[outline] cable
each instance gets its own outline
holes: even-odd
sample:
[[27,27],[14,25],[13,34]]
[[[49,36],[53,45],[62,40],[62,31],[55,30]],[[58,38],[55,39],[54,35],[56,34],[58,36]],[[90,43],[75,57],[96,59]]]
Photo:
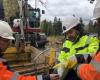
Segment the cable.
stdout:
[[40,0],[39,1],[42,5],[43,6],[46,8],[47,5]]

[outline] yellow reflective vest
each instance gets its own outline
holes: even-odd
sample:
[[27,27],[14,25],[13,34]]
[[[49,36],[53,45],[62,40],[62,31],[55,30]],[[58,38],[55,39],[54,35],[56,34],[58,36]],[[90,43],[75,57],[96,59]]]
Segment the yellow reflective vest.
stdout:
[[63,50],[62,48],[60,55],[59,53],[58,60],[61,62],[63,62],[67,60],[72,56],[76,54],[89,54],[96,53],[99,47],[99,40],[95,37],[93,37],[85,35],[81,37],[77,42],[73,42],[69,40],[66,40],[63,45]]

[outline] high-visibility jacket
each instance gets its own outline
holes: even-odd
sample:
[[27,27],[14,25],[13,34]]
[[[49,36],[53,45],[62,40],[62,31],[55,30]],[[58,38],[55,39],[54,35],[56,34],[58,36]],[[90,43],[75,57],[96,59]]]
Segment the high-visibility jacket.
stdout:
[[7,64],[4,64],[8,61],[7,60],[1,57],[0,60],[0,80],[51,80],[49,75],[38,75],[34,76],[36,75],[32,76],[27,76],[21,75],[17,72],[12,72],[11,69],[9,69]]
[[85,35],[81,37],[77,42],[73,42],[69,40],[66,40],[63,45],[63,50],[62,48],[60,55],[59,53],[58,60],[61,62],[63,62],[70,58],[72,56],[76,54],[87,54],[96,53],[99,47],[99,41],[96,37],[92,37]]
[[99,51],[97,55],[96,53],[96,56],[91,60],[90,64],[82,64],[78,66],[77,71],[77,72],[79,76],[82,80],[100,80],[100,53]]
[[1,63],[3,62],[0,62],[0,80],[36,80],[36,77],[34,76],[28,76],[20,75],[16,72],[14,73],[6,69],[8,68]]
[[17,72],[13,72],[7,69],[7,66],[6,66],[2,63],[5,62],[5,59],[0,58],[0,80],[50,80],[50,78],[47,74],[46,76],[42,75],[32,76],[27,76],[21,75]]

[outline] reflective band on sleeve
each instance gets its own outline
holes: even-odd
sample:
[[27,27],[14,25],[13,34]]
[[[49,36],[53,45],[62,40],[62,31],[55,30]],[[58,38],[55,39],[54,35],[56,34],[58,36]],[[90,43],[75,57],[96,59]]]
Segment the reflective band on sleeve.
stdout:
[[0,62],[7,62],[7,60],[2,58],[0,58]]
[[77,58],[75,54],[74,56],[70,57],[70,60],[73,61],[77,62]]
[[81,47],[75,48],[77,51],[80,50],[82,50],[88,47],[89,44],[87,44]]
[[43,80],[43,79],[42,75],[37,75],[37,80]]
[[86,39],[85,45],[77,48],[74,49],[76,49],[76,53],[79,51],[77,50],[82,50],[88,47],[90,43],[90,36],[88,36],[87,41]]
[[85,44],[89,44],[90,42],[91,37],[89,35],[88,37]]
[[80,69],[82,65],[85,65],[83,64],[79,64],[81,65],[77,65],[74,69],[77,73],[78,76],[80,76]]
[[90,54],[83,54],[85,60],[87,60],[87,59],[89,55]]
[[17,73],[16,71],[13,76],[10,80],[17,80],[17,78],[19,75],[18,71]]
[[98,62],[94,60],[93,59],[90,63],[92,66],[93,64],[93,66],[96,70],[96,71],[100,73],[100,62]]

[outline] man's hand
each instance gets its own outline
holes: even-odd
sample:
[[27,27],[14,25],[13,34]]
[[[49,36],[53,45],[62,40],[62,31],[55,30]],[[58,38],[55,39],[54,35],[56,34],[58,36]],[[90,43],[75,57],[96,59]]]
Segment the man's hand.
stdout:
[[59,75],[57,74],[50,74],[50,79],[53,80],[60,80]]

